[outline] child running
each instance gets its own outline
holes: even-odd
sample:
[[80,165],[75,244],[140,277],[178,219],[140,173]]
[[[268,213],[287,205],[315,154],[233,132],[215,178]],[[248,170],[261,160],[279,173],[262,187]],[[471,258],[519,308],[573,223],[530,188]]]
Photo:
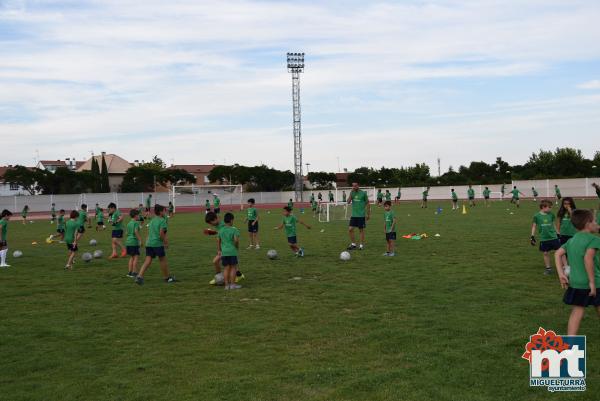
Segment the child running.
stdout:
[[79,213],[79,217],[78,217],[80,225],[77,232],[77,242],[80,242],[79,241],[85,232],[85,226],[87,222],[88,218],[87,217],[87,205],[85,204],[81,204]]
[[521,207],[520,206],[520,195],[525,195],[519,190],[518,190],[516,186],[514,186],[512,192],[511,190],[512,197],[510,202],[516,205],[517,208]]
[[7,268],[11,266],[6,263],[6,259],[8,251],[7,233],[8,223],[12,214],[9,210],[5,209],[0,213],[0,268]]
[[561,245],[555,227],[555,216],[551,212],[552,202],[547,200],[542,200],[540,203],[540,211],[534,215],[531,230],[531,245],[536,246],[536,240],[535,235],[537,230],[540,236],[539,250],[543,253],[543,257],[545,265],[544,275],[548,275],[552,272],[550,256],[550,252],[558,250]]
[[124,218],[121,213],[117,208],[115,203],[111,202],[108,206],[110,220],[112,227],[112,253],[110,259],[118,258],[118,248],[122,249],[121,250],[121,257],[126,257],[126,249],[121,240],[123,237],[123,220]]
[[389,199],[384,202],[384,230],[386,238],[387,246],[387,251],[382,255],[391,257],[395,256],[396,225],[396,219],[394,213],[391,208],[392,203]]
[[27,205],[26,204],[22,210],[21,214],[22,218],[22,223],[24,226],[27,222],[27,218],[29,211],[29,206]]
[[537,198],[539,195],[539,194],[535,187],[530,188],[532,189],[532,193],[534,202],[537,202]]
[[96,210],[96,216],[95,214],[96,224],[96,231],[98,231],[101,229],[105,231],[106,227],[104,223],[104,212],[102,208],[98,207]]
[[255,207],[255,199],[251,197],[248,201],[247,216],[245,221],[247,222],[249,235],[250,243],[247,249],[255,248],[256,250],[260,249],[259,240],[258,241],[259,219],[257,210]]
[[56,220],[56,212],[55,203],[52,203],[51,206],[51,219],[50,224],[54,224]]
[[218,237],[218,248],[224,270],[224,290],[235,290],[243,287],[237,283],[236,285],[238,261],[240,230],[233,226],[234,216],[233,214],[228,212],[224,216],[224,226],[219,230]]
[[287,206],[283,208],[283,217],[282,222],[279,226],[275,227],[276,230],[280,229],[285,228],[285,232],[287,237],[288,244],[296,256],[300,257],[304,257],[304,249],[298,246],[297,236],[296,229],[296,223],[299,223],[303,225],[308,229],[311,229],[311,226],[305,223],[294,216],[290,207]]
[[138,272],[137,266],[140,253],[140,246],[142,242],[140,231],[141,227],[139,219],[140,217],[140,210],[132,209],[129,214],[131,218],[126,227],[127,236],[125,241],[126,251],[130,258],[128,262],[128,270],[127,277],[134,278],[137,276]]
[[[587,306],[592,306],[596,308],[596,312],[600,317],[600,296],[598,295],[600,279],[600,262],[598,254],[600,247],[600,238],[593,234],[599,231],[599,226],[594,220],[594,216],[592,210],[574,210],[571,216],[571,220],[578,233],[555,253],[556,268],[561,286],[565,291],[563,298],[564,303],[573,307],[568,322],[567,336],[577,335],[579,328]],[[569,266],[565,266],[564,261],[565,255]]]
[[[60,209],[57,221],[57,228],[56,232],[58,233],[59,239],[59,243],[64,243],[65,232],[66,226],[65,217],[65,213],[66,213],[64,209]],[[49,239],[53,240],[54,236],[54,235]]]
[[78,249],[77,243],[78,237],[78,232],[81,225],[81,222],[79,218],[79,211],[73,210],[70,214],[70,219],[66,222],[65,237],[64,236],[68,251],[68,257],[66,265],[64,270],[72,270],[75,256]]
[[170,275],[169,268],[166,257],[166,249],[168,249],[169,243],[167,237],[167,224],[165,216],[166,208],[159,204],[155,204],[154,209],[155,217],[150,221],[148,229],[148,236],[146,242],[146,255],[145,260],[138,274],[135,278],[135,283],[139,285],[144,285],[144,275],[146,271],[150,266],[154,258],[158,256],[161,271],[165,283],[172,283],[176,282],[175,277]]
[[561,192],[560,189],[556,183],[554,187],[555,190],[556,204],[560,204],[559,203],[562,198]]

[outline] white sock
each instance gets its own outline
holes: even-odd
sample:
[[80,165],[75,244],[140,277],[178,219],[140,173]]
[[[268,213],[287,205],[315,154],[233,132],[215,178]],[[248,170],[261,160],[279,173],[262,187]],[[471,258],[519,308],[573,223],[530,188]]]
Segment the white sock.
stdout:
[[9,249],[5,249],[1,251],[0,252],[0,263],[1,265],[5,265],[6,263],[6,257],[8,250]]

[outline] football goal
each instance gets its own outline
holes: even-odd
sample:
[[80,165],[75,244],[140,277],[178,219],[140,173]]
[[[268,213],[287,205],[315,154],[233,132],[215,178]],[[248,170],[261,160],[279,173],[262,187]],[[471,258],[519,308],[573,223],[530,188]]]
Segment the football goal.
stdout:
[[179,208],[192,208],[203,207],[207,200],[213,205],[215,196],[219,198],[222,206],[234,206],[243,209],[243,190],[242,185],[176,185],[172,187],[172,198],[175,211]]
[[318,218],[319,222],[323,222],[340,221],[349,220],[351,212],[351,205],[343,202],[333,203],[328,202],[326,203],[321,203],[318,208]]

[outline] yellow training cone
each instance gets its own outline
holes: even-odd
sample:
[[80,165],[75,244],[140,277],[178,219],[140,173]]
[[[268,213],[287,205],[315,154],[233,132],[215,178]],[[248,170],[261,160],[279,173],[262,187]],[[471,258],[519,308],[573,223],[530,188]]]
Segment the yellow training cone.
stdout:
[[463,205],[462,210],[462,214],[467,214],[466,206],[463,204],[462,207]]

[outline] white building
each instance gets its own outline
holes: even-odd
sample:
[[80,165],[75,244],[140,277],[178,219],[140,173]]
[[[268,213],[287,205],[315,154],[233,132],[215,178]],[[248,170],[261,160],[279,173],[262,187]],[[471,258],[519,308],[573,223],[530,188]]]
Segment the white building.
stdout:
[[12,166],[0,166],[0,196],[28,195],[30,194],[21,187],[17,185],[10,184],[5,182],[3,177],[5,172]]

